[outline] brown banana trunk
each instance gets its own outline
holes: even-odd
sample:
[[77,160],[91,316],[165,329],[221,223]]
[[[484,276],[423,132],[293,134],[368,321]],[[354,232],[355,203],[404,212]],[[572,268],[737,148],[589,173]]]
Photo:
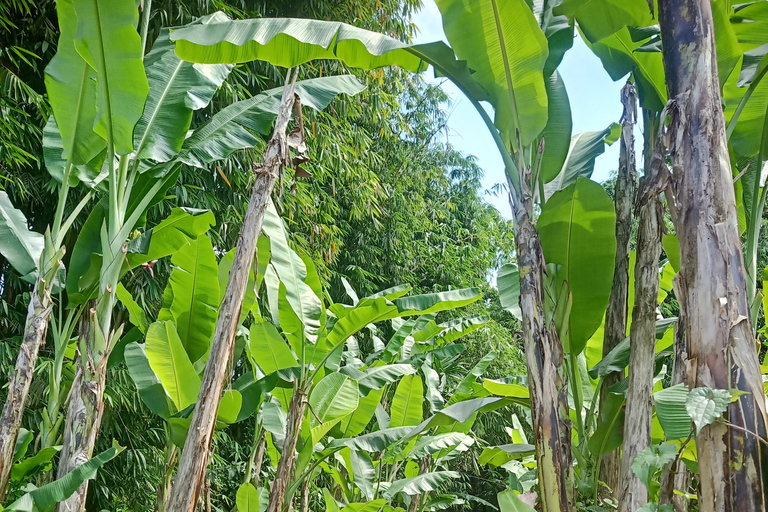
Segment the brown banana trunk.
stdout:
[[659,260],[662,249],[661,239],[662,205],[657,195],[649,198],[638,197],[641,203],[637,241],[637,253],[635,271],[635,296],[630,333],[631,341],[627,391],[623,432],[623,445],[618,498],[619,512],[633,512],[648,502],[648,489],[636,476],[631,467],[636,455],[651,444],[653,378],[655,366],[656,331],[655,327],[657,303],[659,290]]
[[35,283],[29,304],[24,333],[24,338],[17,357],[15,368],[10,380],[8,394],[0,419],[0,503],[5,495],[12,467],[15,447],[22,420],[40,346],[44,344],[49,321],[52,309],[52,305],[47,297],[48,290],[39,291],[40,280]]
[[296,446],[301,429],[301,425],[306,405],[305,396],[295,382],[294,391],[289,406],[285,439],[283,444],[283,448],[269,495],[269,504],[266,512],[281,512],[283,507],[287,488],[293,478]]
[[[422,499],[422,495],[420,494],[411,497],[411,502],[408,509],[408,512],[418,512],[420,504]],[[431,456],[427,456],[422,459],[420,463],[420,470],[419,475],[424,474],[430,472],[431,460]]]
[[311,481],[308,477],[304,482],[302,486],[301,499],[301,512],[309,512],[309,489]]
[[[686,465],[678,458],[664,467],[661,478],[659,505],[672,504],[675,512],[688,512],[688,498],[674,493],[674,491],[688,492],[691,485],[692,476]],[[675,385],[688,382],[686,369],[688,362],[687,351],[682,318],[679,318],[674,327],[675,331],[674,352],[673,368],[671,385]]]
[[266,432],[262,433],[254,454],[251,460],[252,464],[250,471],[249,479],[254,487],[258,488],[260,481],[260,474],[266,446]]
[[528,369],[533,427],[536,449],[537,467],[543,512],[569,512],[573,505],[573,477],[571,443],[571,426],[568,413],[567,373],[564,364],[563,348],[554,329],[547,326],[544,311],[544,260],[540,240],[531,216],[533,209],[533,197],[525,179],[521,179],[521,196],[512,201],[515,219],[514,223],[517,260],[520,278],[520,302],[526,359]]
[[275,182],[285,163],[289,151],[286,138],[286,131],[295,99],[295,81],[298,74],[297,69],[293,78],[288,74],[273,134],[267,146],[262,166],[257,169],[257,177],[239,237],[226,291],[220,310],[214,336],[199,395],[173,487],[169,509],[174,512],[192,512],[202,489],[209,460],[211,444],[222,391],[230,371],[229,361],[232,356],[240,312],[244,298],[249,274],[254,260],[257,240],[261,229],[265,211],[268,205]]
[[[106,378],[107,356],[103,357],[99,363],[94,365],[92,348],[93,342],[90,329],[96,315],[95,309],[90,310],[91,320],[81,322],[81,346],[86,348],[87,353],[78,352],[76,373],[70,394],[71,398],[65,422],[63,445],[56,478],[62,478],[68,473],[91,459],[103,412],[103,398]],[[56,512],[84,512],[89,481],[85,481],[74,494],[57,505]]]
[[[632,209],[636,186],[636,161],[634,147],[634,128],[637,116],[637,100],[634,86],[628,81],[621,92],[623,108],[619,169],[615,188],[616,240],[617,244],[613,282],[605,319],[604,339],[602,353],[605,358],[627,335],[628,309],[629,252],[632,227]],[[603,455],[600,478],[610,489],[614,497],[618,488],[620,467],[620,449]],[[601,410],[608,392],[608,388],[624,378],[623,372],[614,372],[604,377],[599,403]]]
[[723,389],[738,389],[747,393],[730,405],[723,418],[736,428],[719,421],[704,427],[696,437],[702,512],[765,512],[765,491],[761,476],[760,445],[756,434],[765,437],[766,427],[764,393],[750,320],[746,275],[737,220],[737,213],[719,85],[711,4],[709,0],[659,0],[659,12],[669,103],[672,171],[671,183],[676,205],[672,210],[681,252],[680,288],[685,309],[685,329],[695,385]]

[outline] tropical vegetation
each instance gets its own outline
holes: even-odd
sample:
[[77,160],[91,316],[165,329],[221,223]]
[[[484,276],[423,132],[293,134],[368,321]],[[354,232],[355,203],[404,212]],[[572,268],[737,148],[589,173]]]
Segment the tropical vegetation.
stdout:
[[[768,264],[765,229],[768,146],[768,1],[707,0],[436,0],[447,41],[413,44],[420,0],[262,1],[13,0],[0,6],[0,360],[3,408],[0,418],[0,509],[10,511],[370,511],[498,510],[502,512],[619,511],[768,511],[768,371],[763,270]],[[591,132],[575,133],[567,86],[557,68],[579,37],[615,82],[621,80],[622,117]],[[507,220],[485,199],[480,165],[446,141],[449,99],[424,73],[453,82],[483,121],[503,164],[504,181],[492,191],[508,197],[513,218]],[[615,176],[603,184],[592,179],[596,158],[614,143],[620,147]],[[639,124],[643,151],[634,139]]]

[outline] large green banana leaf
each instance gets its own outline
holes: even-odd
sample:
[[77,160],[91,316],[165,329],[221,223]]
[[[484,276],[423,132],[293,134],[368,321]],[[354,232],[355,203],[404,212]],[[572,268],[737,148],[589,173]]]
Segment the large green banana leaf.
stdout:
[[[248,99],[231,104],[215,114],[210,120],[195,130],[193,134],[183,142],[178,158],[186,164],[203,168],[209,163],[226,158],[238,150],[257,146],[261,142],[253,133],[268,134],[278,111],[282,88],[275,88]],[[324,77],[299,81],[296,85],[296,92],[300,97],[303,105],[319,110],[323,109],[339,94],[355,95],[365,88],[353,75],[341,75]]]
[[350,438],[358,435],[363,432],[374,416],[376,408],[380,403],[384,390],[383,388],[378,390],[374,390],[359,399],[358,406],[352,414],[342,419],[340,427],[341,437]]
[[[46,148],[46,164],[53,175],[63,175],[65,163],[68,159],[75,165],[85,164],[91,161],[102,152],[106,145],[106,141],[93,131],[93,127],[96,116],[96,73],[77,52],[74,41],[77,24],[77,20],[73,0],[60,0],[56,4],[60,33],[57,52],[45,69],[45,83],[55,120],[53,124],[57,127],[53,131],[49,129],[44,132],[44,148]],[[49,165],[51,147],[56,164]]]
[[417,72],[426,69],[426,63],[416,56],[407,51],[407,45],[395,39],[339,22],[287,18],[277,19],[262,18],[209,24],[202,26],[189,26],[172,31],[171,40],[176,42],[176,52],[182,59],[203,63],[236,63],[254,60],[262,60],[278,66],[291,67],[316,59],[338,59],[352,67],[367,69],[391,65],[397,65],[407,70]]
[[249,348],[250,356],[265,374],[270,374],[276,371],[292,367],[297,365],[298,361],[285,341],[280,335],[275,327],[268,321],[261,319],[257,319],[252,325],[250,329]]
[[365,498],[370,500],[374,496],[375,492],[376,472],[370,456],[367,452],[354,450],[350,452],[350,459],[354,485],[358,487]]
[[590,42],[595,42],[613,34],[626,26],[639,27],[645,27],[657,23],[647,0],[563,0],[561,4],[553,9],[556,15],[564,15],[577,21],[582,31]]
[[401,379],[396,389],[390,412],[391,416],[390,427],[392,428],[417,425],[423,420],[423,383],[421,377],[417,375],[407,375]]
[[458,58],[467,61],[469,68],[475,71],[473,77],[486,91],[495,110],[495,125],[501,133],[507,144],[516,144],[515,129],[519,130],[522,144],[527,147],[540,134],[547,122],[547,96],[543,72],[548,56],[548,42],[531,10],[524,0],[480,0],[470,3],[463,0],[437,0],[442,15],[444,31]]
[[108,449],[84,463],[61,478],[28,492],[3,510],[10,512],[51,512],[58,503],[67,499],[86,481],[95,478],[98,470],[105,464],[117,456],[124,449],[115,444]]
[[574,297],[570,317],[570,342],[563,340],[566,349],[574,357],[582,351],[590,337],[601,324],[608,301],[612,284],[616,246],[615,237],[615,216],[613,203],[601,185],[584,178],[577,178],[576,182],[565,189],[554,194],[544,206],[537,225],[546,261],[561,266],[557,277],[558,283],[567,282]]
[[313,419],[321,424],[334,421],[350,414],[357,408],[359,399],[357,382],[340,373],[331,373],[319,381],[312,390],[309,397],[308,404],[313,412]]
[[23,276],[32,275],[37,269],[44,246],[44,236],[28,229],[27,219],[22,212],[14,207],[5,191],[0,191],[0,241],[0,252],[17,272]]
[[168,419],[178,411],[171,404],[161,382],[150,366],[144,344],[133,342],[126,345],[124,351],[124,359],[129,372],[137,388],[140,397],[150,411],[164,419]]
[[437,471],[419,475],[411,478],[407,478],[396,480],[389,485],[382,495],[388,499],[392,499],[399,492],[412,496],[436,490],[447,481],[451,479],[455,479],[459,477],[459,473],[452,471]]
[[173,268],[166,289],[170,288],[172,301],[167,309],[165,305],[158,315],[158,321],[173,320],[183,346],[191,361],[196,361],[208,351],[214,332],[218,315],[219,296],[218,267],[212,243],[206,235],[202,235],[184,246],[171,257]]
[[133,149],[133,129],[143,111],[149,88],[142,61],[143,51],[139,34],[136,29],[138,17],[137,3],[133,0],[74,0],[74,6],[77,13],[77,30],[75,34],[75,47],[84,60],[96,71],[97,81],[95,131],[106,140],[112,140],[117,154],[129,154]]
[[574,30],[573,23],[569,20],[567,16],[554,14],[553,10],[559,4],[560,0],[532,0],[531,4],[531,8],[538,23],[547,38],[548,44],[548,55],[544,70],[544,74],[545,78],[550,77],[562,60],[566,51],[571,48],[573,44]]
[[611,145],[619,138],[621,127],[616,122],[604,130],[597,132],[583,132],[571,137],[566,157],[559,172],[551,180],[547,181],[544,187],[544,202],[548,201],[554,193],[568,187],[580,177],[589,179],[594,171],[595,161],[598,156],[604,153],[606,145]]
[[569,152],[572,130],[572,115],[568,95],[563,80],[555,70],[547,80],[546,84],[548,103],[548,116],[547,123],[541,135],[545,145],[542,157],[540,175],[544,183],[552,181],[562,169]]
[[148,329],[145,348],[150,367],[157,376],[166,392],[176,407],[180,411],[195,403],[200,390],[200,379],[186,352],[172,321],[154,322]]
[[194,64],[182,60],[175,55],[173,43],[169,40],[169,29],[163,29],[154,44],[151,52],[144,57],[144,61],[149,87],[149,93],[143,113],[136,125],[133,138],[137,159],[151,159],[158,162],[170,161],[180,150],[192,120],[193,111],[203,108],[208,104],[216,91],[228,76],[233,66],[229,65],[216,65]]
[[260,512],[259,503],[259,495],[257,489],[249,482],[245,482],[239,487],[236,496],[236,500],[237,512]]

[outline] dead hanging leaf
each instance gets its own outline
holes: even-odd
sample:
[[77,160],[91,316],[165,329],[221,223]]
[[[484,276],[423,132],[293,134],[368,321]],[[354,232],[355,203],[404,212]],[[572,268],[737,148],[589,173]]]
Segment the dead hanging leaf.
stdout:
[[530,507],[534,507],[536,503],[538,496],[534,490],[529,492],[518,495],[518,498],[524,503],[530,506]]
[[310,172],[302,168],[301,166],[297,165],[295,168],[295,177],[298,178],[306,178],[311,179],[313,176]]
[[217,168],[218,173],[224,180],[229,187],[230,188],[232,188],[231,183],[223,172],[220,166],[217,164],[216,168]]
[[297,126],[287,135],[287,141],[289,146],[300,153],[306,153],[307,149],[306,141],[304,135],[303,130],[301,126]]

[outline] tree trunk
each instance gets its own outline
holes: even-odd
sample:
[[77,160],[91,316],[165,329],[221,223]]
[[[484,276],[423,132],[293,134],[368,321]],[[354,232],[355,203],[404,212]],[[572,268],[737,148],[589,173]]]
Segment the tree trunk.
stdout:
[[301,499],[301,512],[309,512],[309,489],[311,481],[308,477],[304,482],[302,486]]
[[295,99],[295,84],[298,68],[292,79],[289,71],[287,78],[273,134],[267,146],[262,166],[256,170],[257,176],[249,204],[240,233],[225,295],[220,309],[212,345],[202,382],[200,395],[197,401],[171,496],[170,510],[174,512],[192,512],[202,489],[209,460],[212,439],[221,396],[230,368],[229,361],[232,356],[240,312],[244,298],[249,274],[254,260],[257,240],[262,227],[263,218],[275,183],[289,153],[286,137],[286,131]]
[[251,471],[246,480],[251,482],[254,487],[258,488],[260,481],[260,474],[266,446],[266,432],[263,432],[260,437],[259,441],[254,454],[251,460],[252,465],[251,467]]
[[659,260],[662,250],[661,237],[662,207],[660,199],[655,195],[651,197],[637,197],[641,205],[637,238],[637,252],[635,270],[635,299],[632,314],[630,355],[623,435],[623,445],[618,498],[619,512],[633,512],[648,502],[648,489],[635,475],[631,467],[635,456],[651,444],[653,378],[655,366],[656,330],[656,313],[659,288]]
[[521,195],[513,201],[515,237],[520,283],[520,302],[526,359],[528,369],[533,429],[535,438],[538,478],[541,492],[542,510],[546,512],[569,512],[573,505],[573,479],[571,441],[571,424],[568,413],[567,373],[564,364],[563,349],[555,331],[546,324],[544,309],[544,260],[540,240],[532,220],[533,198],[525,179],[521,179]]
[[[70,394],[71,398],[66,418],[63,444],[57,474],[58,479],[90,460],[92,455],[103,412],[103,397],[106,377],[107,357],[103,356],[97,364],[94,363],[93,339],[94,319],[96,315],[95,309],[90,309],[91,319],[82,323],[80,335],[81,347],[86,349],[86,353],[78,352],[76,372]],[[68,499],[59,503],[56,512],[84,512],[88,485],[87,480]]]
[[24,338],[17,357],[15,368],[10,380],[8,394],[0,419],[0,503],[5,495],[12,467],[15,447],[22,420],[40,346],[44,344],[49,321],[52,309],[52,305],[47,296],[49,290],[45,289],[41,293],[39,289],[39,279],[35,284],[29,304],[24,333]]
[[[688,498],[674,493],[674,491],[688,492],[691,485],[692,477],[686,465],[679,458],[664,466],[661,477],[659,505],[672,504],[675,512],[688,512]],[[688,382],[686,369],[688,362],[687,351],[682,318],[679,318],[674,327],[675,332],[673,370],[672,374],[671,385],[675,385]]]
[[[418,512],[420,504],[422,499],[422,494],[411,496],[411,502],[408,508],[408,512]],[[421,460],[420,465],[420,470],[419,474],[425,474],[430,471],[431,461],[431,456],[426,456]],[[425,497],[427,493],[423,496]]]
[[296,444],[301,431],[301,425],[306,405],[305,395],[295,381],[293,394],[289,406],[286,430],[286,436],[283,445],[283,449],[277,467],[275,477],[270,491],[268,508],[265,512],[281,512],[283,507],[287,488],[293,477]]
[[[607,356],[627,335],[628,311],[629,250],[632,227],[632,209],[636,186],[636,161],[634,147],[634,128],[637,116],[637,100],[634,86],[628,81],[620,93],[623,107],[619,168],[615,189],[616,240],[617,244],[613,282],[605,319],[603,350],[603,357]],[[620,449],[603,455],[600,478],[608,486],[615,497],[618,486],[620,466]],[[608,392],[608,388],[624,378],[623,372],[614,372],[604,378],[599,403],[601,411]]]
[[671,182],[676,204],[673,215],[681,252],[680,288],[685,309],[685,331],[696,385],[722,389],[737,389],[748,392],[729,406],[723,418],[738,428],[731,428],[719,421],[706,427],[696,436],[701,497],[699,504],[701,512],[764,511],[764,489],[761,475],[759,442],[754,433],[765,437],[766,427],[764,393],[750,320],[746,276],[737,221],[737,214],[719,86],[711,5],[709,0],[659,0],[659,14],[668,92],[671,100],[669,107],[671,140],[669,149],[673,168]]

